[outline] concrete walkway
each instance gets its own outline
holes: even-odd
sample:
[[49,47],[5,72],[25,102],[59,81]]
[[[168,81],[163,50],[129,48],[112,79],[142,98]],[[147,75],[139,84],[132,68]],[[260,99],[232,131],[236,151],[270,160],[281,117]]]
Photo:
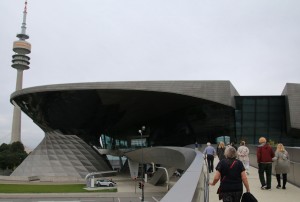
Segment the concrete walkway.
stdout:
[[[276,177],[272,175],[272,189],[270,190],[262,190],[260,189],[261,185],[259,180],[258,171],[255,167],[250,167],[250,175],[248,175],[248,180],[250,187],[250,192],[256,197],[259,202],[299,202],[300,200],[300,188],[289,183],[287,183],[286,188],[286,190],[280,189],[276,189],[277,184]],[[219,186],[219,182],[214,186],[210,186],[210,191],[209,189],[210,197],[210,202],[216,202],[220,200],[218,200],[218,196],[216,193]],[[212,181],[214,176],[215,171],[214,173],[210,173],[210,181]],[[218,162],[217,158],[216,158],[214,166],[216,166]],[[245,192],[245,188],[244,186],[244,190]]]

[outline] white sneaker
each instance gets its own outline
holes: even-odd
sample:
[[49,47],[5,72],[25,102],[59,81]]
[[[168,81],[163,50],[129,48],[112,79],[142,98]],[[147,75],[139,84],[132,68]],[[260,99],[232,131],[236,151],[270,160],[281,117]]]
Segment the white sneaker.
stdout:
[[261,188],[262,190],[266,190],[267,188],[266,184],[265,186],[262,186]]

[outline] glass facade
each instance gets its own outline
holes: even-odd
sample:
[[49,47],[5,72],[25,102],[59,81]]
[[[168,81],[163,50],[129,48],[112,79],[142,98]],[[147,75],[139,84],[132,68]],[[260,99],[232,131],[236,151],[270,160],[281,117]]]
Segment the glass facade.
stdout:
[[109,136],[109,135],[102,134],[100,137],[100,144],[101,148],[108,149],[121,149],[128,148],[128,142],[126,140],[114,139],[114,138]]
[[262,136],[266,137],[270,141],[276,144],[280,142],[288,145],[292,146],[299,143],[299,139],[291,138],[287,133],[287,129],[285,96],[235,96],[236,106],[235,114],[236,122],[236,136],[238,141],[245,140],[249,144],[258,144],[258,139]]

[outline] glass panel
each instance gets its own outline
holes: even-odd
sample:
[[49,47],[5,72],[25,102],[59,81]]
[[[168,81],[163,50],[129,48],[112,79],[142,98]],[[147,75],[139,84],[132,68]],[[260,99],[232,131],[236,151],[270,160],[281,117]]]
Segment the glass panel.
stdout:
[[273,106],[283,105],[283,103],[284,97],[272,97],[274,98],[270,98],[270,105]]
[[254,112],[255,110],[255,105],[244,105],[242,110],[244,111],[242,112]]
[[267,127],[268,126],[268,122],[266,121],[257,121],[256,123],[256,127]]
[[241,116],[242,114],[240,110],[235,110],[235,115],[236,121],[240,121],[241,120]]
[[244,98],[243,101],[243,105],[250,105],[248,104],[253,105],[255,104],[255,100],[256,99],[252,98],[246,97],[248,98]]
[[245,136],[253,136],[254,134],[254,128],[252,127],[244,127],[242,131],[242,135]]
[[268,104],[268,98],[258,98],[256,104],[257,102],[257,105],[263,106],[261,105],[267,106]]
[[277,106],[277,107],[272,106],[271,108],[270,106],[270,110],[269,108],[270,112],[277,113],[283,113],[284,111],[281,107]]
[[270,120],[271,121],[279,121],[283,119],[282,115],[277,113],[270,113],[270,118],[269,116]]
[[257,128],[256,130],[256,134],[259,136],[266,136],[264,135],[268,134],[268,129],[266,128]]
[[243,116],[243,121],[248,121],[249,120],[254,121],[255,119],[255,113],[244,113]]
[[280,121],[273,121],[269,123],[270,127],[277,128],[282,128],[282,122]]
[[279,128],[272,128],[272,127],[269,129],[270,135],[275,136],[279,136],[283,133],[281,133],[281,128],[277,129]]
[[239,137],[242,135],[241,129],[237,129],[236,132],[236,136]]
[[242,141],[243,139],[246,143],[247,144],[256,144],[257,141],[256,140],[254,136],[252,135],[243,135],[241,138]]
[[259,121],[267,121],[268,120],[268,116],[267,113],[257,113],[256,116],[256,120]]
[[145,144],[146,142],[146,138],[141,138],[143,139],[132,139],[131,142],[131,147],[135,148],[136,147],[143,147],[147,144]]
[[256,111],[260,113],[262,112],[267,113],[268,111],[268,106],[267,105],[263,105],[262,107],[262,105],[258,105],[256,108]]
[[243,123],[243,127],[254,127],[255,126],[254,121],[244,121]]

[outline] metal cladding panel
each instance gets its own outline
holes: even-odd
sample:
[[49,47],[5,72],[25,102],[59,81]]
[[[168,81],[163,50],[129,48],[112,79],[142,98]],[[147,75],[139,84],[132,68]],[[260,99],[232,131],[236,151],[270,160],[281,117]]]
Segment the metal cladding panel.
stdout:
[[129,81],[127,82],[108,82],[86,83],[61,84],[53,85],[41,86],[23,89],[12,94],[11,99],[13,99],[19,95],[38,92],[56,91],[73,90],[83,90],[102,89],[106,89],[113,90],[111,89],[124,90],[132,90],[147,91],[164,92],[177,94],[190,96],[207,100],[222,104],[228,106],[235,107],[234,102],[234,96],[238,96],[239,94],[230,82],[231,81]]
[[[78,137],[74,135],[70,135],[66,136],[61,134],[58,132],[47,133],[44,139],[40,144],[22,163],[10,176],[61,176],[69,177],[68,176],[80,178],[84,178],[87,174],[92,172],[107,171],[111,169],[106,162],[100,155],[96,155],[96,152]],[[59,147],[58,149],[54,149],[53,146]]]
[[297,84],[287,83],[282,93],[283,96],[284,94],[287,98],[288,110],[290,123],[290,127],[296,129],[300,129],[300,84]]

